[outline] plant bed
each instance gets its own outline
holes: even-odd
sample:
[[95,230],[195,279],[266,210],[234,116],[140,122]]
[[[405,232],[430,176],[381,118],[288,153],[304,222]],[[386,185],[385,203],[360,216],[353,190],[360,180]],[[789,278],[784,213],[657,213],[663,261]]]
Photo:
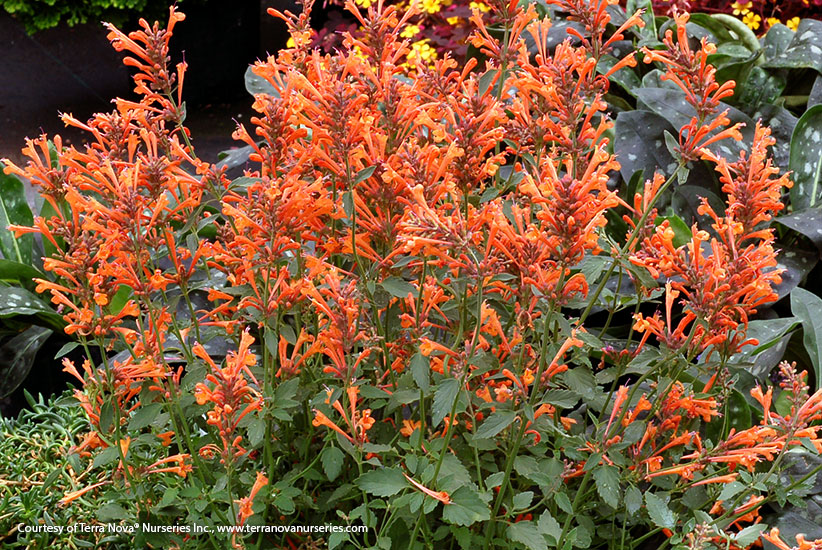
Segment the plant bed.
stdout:
[[19,245],[41,237],[45,256],[33,290],[51,301],[72,344],[61,350],[63,369],[78,381],[72,397],[88,422],[70,454],[85,474],[60,496],[59,510],[96,515],[91,524],[111,531],[106,542],[144,547],[439,548],[608,549],[810,547],[795,531],[804,504],[818,498],[822,421],[820,299],[806,279],[816,264],[812,226],[820,195],[815,92],[767,110],[765,98],[802,87],[797,75],[814,76],[815,20],[757,39],[744,26],[699,14],[664,17],[599,1],[556,0],[545,5],[511,2],[474,10],[468,60],[427,59],[401,36],[414,12],[380,4],[350,9],[362,28],[331,55],[311,48],[310,2],[300,14],[272,12],[288,24],[292,44],[251,69],[255,116],[233,134],[248,152],[243,176],[198,157],[181,100],[186,65],[171,63],[169,42],[185,18],[172,7],[167,25],[147,25],[128,35],[109,25],[109,39],[135,71],[136,100],[116,100],[115,111],[63,122],[88,133],[90,144],[79,149],[41,135],[24,150],[28,164],[5,162],[7,177],[31,180],[43,197],[45,210],[28,221],[11,219],[3,252],[20,254],[11,269],[27,265]]

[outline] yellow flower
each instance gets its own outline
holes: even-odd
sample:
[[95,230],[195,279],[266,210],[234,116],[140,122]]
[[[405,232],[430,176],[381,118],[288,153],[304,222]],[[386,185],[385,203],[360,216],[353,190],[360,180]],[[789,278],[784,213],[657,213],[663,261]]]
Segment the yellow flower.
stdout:
[[431,14],[437,13],[441,10],[442,6],[441,0],[422,0],[421,5],[421,10],[426,13]]
[[759,29],[761,20],[760,16],[756,14],[751,12],[746,12],[743,18],[743,21],[750,29],[755,30]]
[[490,6],[489,6],[483,2],[479,1],[471,1],[469,5],[469,7],[473,10],[479,10],[479,11],[484,13],[490,11]]
[[772,27],[777,24],[781,22],[778,18],[774,17],[770,17],[766,19],[766,22],[768,26],[768,28]]
[[407,62],[410,67],[414,68],[421,64],[428,65],[437,58],[436,50],[430,45],[428,39],[423,39],[411,44],[411,50],[407,55]]
[[399,35],[403,38],[411,38],[417,35],[421,30],[420,25],[409,25],[403,29]]
[[355,3],[360,6],[367,9],[368,8],[374,3],[374,0],[355,0]]
[[451,16],[453,17],[448,17],[446,20],[448,24],[452,26],[456,26],[459,22],[461,18],[457,16]]
[[743,15],[749,12],[749,11],[752,6],[752,2],[749,2],[742,4],[738,2],[734,2],[731,6],[733,9],[732,13],[737,16],[739,15]]
[[788,26],[791,30],[796,31],[800,22],[800,18],[797,16],[790,19],[786,22],[786,26]]
[[286,47],[289,48],[294,48],[296,45],[295,41],[293,37],[290,37],[287,42]]

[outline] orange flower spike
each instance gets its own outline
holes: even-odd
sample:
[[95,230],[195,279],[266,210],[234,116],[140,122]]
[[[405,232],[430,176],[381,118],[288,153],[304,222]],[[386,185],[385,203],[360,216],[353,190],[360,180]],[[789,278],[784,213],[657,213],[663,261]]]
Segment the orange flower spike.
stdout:
[[706,478],[694,483],[692,486],[694,487],[703,485],[719,483],[729,483],[735,481],[738,476],[737,472],[726,475]]
[[610,433],[611,426],[614,420],[621,410],[628,396],[628,386],[623,385],[617,390],[609,420],[605,430],[603,434],[603,438],[607,437]]
[[441,491],[437,492],[427,488],[410,477],[407,474],[403,473],[404,476],[416,489],[446,505],[451,503],[450,495],[445,491]]
[[88,486],[79,490],[68,493],[61,498],[59,502],[60,506],[65,506],[70,503],[96,488],[108,484],[112,482],[106,480]]
[[797,547],[791,547],[781,539],[780,534],[780,530],[774,526],[767,534],[762,533],[761,537],[772,544],[779,550],[797,550]]
[[255,481],[248,496],[238,500],[239,507],[237,520],[239,525],[243,525],[254,513],[252,507],[255,498],[259,491],[269,483],[268,479],[262,472],[257,472]]
[[355,440],[348,434],[333,422],[323,413],[317,409],[313,409],[315,416],[312,423],[315,427],[324,426],[335,431],[346,438],[352,443],[356,444]]
[[772,402],[772,396],[773,388],[769,387],[767,393],[766,391],[763,395],[762,388],[758,385],[750,391],[751,396],[758,401],[763,408],[763,424],[770,424],[770,410]]
[[403,421],[403,426],[400,430],[401,435],[407,438],[411,437],[414,431],[421,427],[421,421],[417,421],[405,419]]

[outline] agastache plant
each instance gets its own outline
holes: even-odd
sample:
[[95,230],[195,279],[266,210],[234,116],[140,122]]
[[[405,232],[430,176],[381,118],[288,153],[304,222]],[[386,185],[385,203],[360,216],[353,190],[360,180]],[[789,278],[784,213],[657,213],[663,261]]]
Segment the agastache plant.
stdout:
[[[114,112],[68,123],[86,130],[90,140],[82,150],[42,137],[29,143],[25,168],[5,161],[6,171],[31,180],[53,211],[15,232],[39,234],[50,245],[38,291],[50,294],[86,354],[81,369],[67,359],[64,367],[81,382],[75,398],[89,418],[88,434],[74,449],[90,470],[64,504],[87,507],[93,498],[111,499],[133,519],[211,525],[335,524],[369,529],[322,536],[322,543],[341,548],[638,548],[643,544],[739,547],[765,505],[805,487],[810,477],[785,484],[780,476],[793,454],[822,450],[820,392],[810,393],[802,371],[784,363],[781,386],[749,389],[761,419],[730,427],[725,421],[734,381],[727,373],[728,361],[753,342],[747,326],[761,308],[776,301],[780,273],[771,221],[790,182],[768,156],[775,139],[758,123],[747,151],[729,159],[715,144],[743,137],[725,114],[734,83],[717,84],[710,42],[688,43],[686,13],[677,16],[659,49],[635,49],[604,70],[600,62],[645,21],[640,10],[615,27],[608,0],[550,1],[582,26],[554,48],[547,37],[552,23],[529,4],[493,2],[472,11],[470,42],[480,55],[461,63],[444,54],[433,63],[415,63],[407,29],[424,5],[346,4],[362,29],[331,54],[311,47],[310,1],[299,15],[271,10],[289,29],[292,45],[252,67],[271,91],[254,96],[255,117],[233,135],[252,151],[244,175],[231,181],[220,168],[197,157],[181,104],[185,64],[170,67],[168,38],[183,16],[173,7],[166,28],[141,22],[142,31],[126,34],[110,26],[110,40],[135,70],[136,100],[117,100]],[[642,58],[682,90],[695,115],[677,134],[673,174],[648,174],[633,197],[612,182],[621,162],[611,146],[614,122],[606,101],[612,75]],[[687,164],[702,161],[714,166],[727,201],[722,213],[704,199],[687,241],[681,243],[662,210]],[[171,534],[177,548],[317,547],[313,534],[258,531],[252,534]],[[775,408],[774,393],[786,396],[791,411]],[[789,549],[774,530],[764,538]]]

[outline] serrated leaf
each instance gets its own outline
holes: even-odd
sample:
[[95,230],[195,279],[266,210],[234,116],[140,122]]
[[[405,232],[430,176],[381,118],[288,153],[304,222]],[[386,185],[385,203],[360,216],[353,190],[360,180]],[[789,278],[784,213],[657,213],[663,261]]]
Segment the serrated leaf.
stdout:
[[597,491],[601,498],[610,506],[615,509],[618,507],[620,499],[620,476],[617,468],[609,465],[601,465],[594,469],[593,474]]
[[641,509],[643,500],[642,493],[636,486],[630,486],[625,490],[624,501],[626,510],[629,515],[634,515]]
[[247,433],[249,446],[253,448],[258,446],[264,440],[266,429],[266,423],[262,418],[256,417],[251,419],[247,428]]
[[820,196],[822,192],[822,105],[817,105],[808,109],[800,118],[795,127],[791,138],[790,157],[790,167],[794,184],[790,191],[791,201],[795,211],[813,207],[820,204]]
[[513,497],[512,502],[513,510],[516,511],[523,510],[529,506],[533,500],[534,495],[534,491],[524,491],[516,493]]
[[450,412],[455,400],[458,396],[460,389],[460,383],[458,379],[448,377],[442,380],[436,387],[432,408],[432,427],[437,427]]
[[550,513],[546,511],[540,517],[537,523],[538,528],[542,534],[546,535],[552,543],[552,547],[558,543],[562,533],[562,528],[556,519],[552,517]]
[[822,378],[822,299],[812,293],[797,286],[791,293],[791,311],[802,323],[804,336],[802,341],[812,361],[817,385]]
[[516,413],[512,411],[499,411],[494,413],[484,420],[477,430],[475,436],[477,438],[489,438],[493,437],[509,426],[516,419]]
[[429,359],[417,351],[412,357],[410,361],[410,368],[412,376],[416,384],[423,392],[427,392],[430,386],[430,364]]
[[490,519],[490,510],[488,503],[492,497],[486,493],[482,493],[471,487],[467,486],[463,486],[450,495],[451,502],[443,507],[443,519],[450,523],[463,526],[468,526],[480,521],[485,521]]
[[400,470],[393,468],[380,468],[365,473],[356,480],[356,485],[368,493],[381,497],[388,497],[393,495],[408,487],[408,483]]
[[332,446],[328,446],[321,452],[321,461],[324,472],[329,480],[329,481],[333,481],[338,477],[341,472],[344,459],[344,454],[339,448]]
[[676,516],[670,509],[667,504],[662,498],[651,492],[645,492],[645,499],[646,507],[652,521],[659,527],[671,529],[675,527],[676,521]]
[[508,526],[506,533],[507,538],[512,541],[522,544],[530,550],[547,550],[548,547],[545,538],[533,521],[519,521]]

